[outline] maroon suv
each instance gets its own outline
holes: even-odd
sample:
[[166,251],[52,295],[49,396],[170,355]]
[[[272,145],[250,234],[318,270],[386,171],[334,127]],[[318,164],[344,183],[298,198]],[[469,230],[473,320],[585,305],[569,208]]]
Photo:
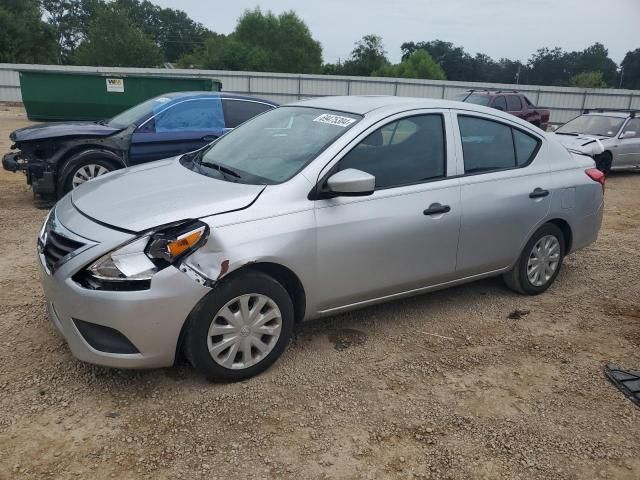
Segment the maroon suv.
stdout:
[[463,94],[456,96],[455,100],[491,107],[500,110],[508,112],[533,124],[545,131],[549,122],[550,112],[548,109],[538,108],[524,95],[516,91],[470,90]]

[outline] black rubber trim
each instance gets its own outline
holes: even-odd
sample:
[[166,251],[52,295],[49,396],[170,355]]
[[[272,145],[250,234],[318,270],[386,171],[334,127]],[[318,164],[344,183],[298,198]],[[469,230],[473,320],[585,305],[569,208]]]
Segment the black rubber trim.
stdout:
[[640,371],[635,371],[625,370],[613,364],[609,364],[604,367],[604,373],[615,386],[630,400],[640,408]]
[[123,354],[136,354],[140,352],[127,337],[117,330],[109,327],[88,322],[74,318],[73,321],[76,327],[82,336],[93,349],[106,353]]

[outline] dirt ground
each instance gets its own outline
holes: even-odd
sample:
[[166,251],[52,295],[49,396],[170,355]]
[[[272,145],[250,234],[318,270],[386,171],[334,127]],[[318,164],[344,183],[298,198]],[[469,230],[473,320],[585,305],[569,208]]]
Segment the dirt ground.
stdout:
[[[523,479],[640,479],[640,411],[604,378],[601,367],[609,361],[640,371],[640,174],[613,174],[607,182],[605,223],[597,244],[568,257],[556,284],[539,297],[518,296],[505,288],[500,279],[492,279],[302,325],[282,359],[262,376],[237,384],[207,384],[184,362],[172,368],[152,371],[120,371],[91,366],[75,360],[47,317],[34,253],[36,235],[46,211],[36,209],[22,174],[0,173],[0,479],[45,478],[199,478],[358,479],[362,478]],[[27,123],[20,108],[0,106],[0,153],[8,149],[8,132]]]

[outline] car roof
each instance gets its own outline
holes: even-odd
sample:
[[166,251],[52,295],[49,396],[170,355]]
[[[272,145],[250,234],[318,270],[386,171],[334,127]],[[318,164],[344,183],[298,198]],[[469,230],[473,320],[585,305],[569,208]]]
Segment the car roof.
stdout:
[[176,100],[183,99],[211,97],[225,99],[256,101],[275,106],[279,105],[278,103],[273,101],[251,96],[237,94],[229,92],[194,91],[188,91],[184,92],[173,92],[160,95],[157,98],[165,97],[171,99],[172,102]]
[[362,115],[369,113],[375,110],[384,109],[401,111],[409,109],[426,108],[445,108],[468,109],[468,105],[458,101],[435,99],[406,97],[365,95],[366,96],[339,96],[321,97],[299,101],[288,105],[300,106],[333,110]]

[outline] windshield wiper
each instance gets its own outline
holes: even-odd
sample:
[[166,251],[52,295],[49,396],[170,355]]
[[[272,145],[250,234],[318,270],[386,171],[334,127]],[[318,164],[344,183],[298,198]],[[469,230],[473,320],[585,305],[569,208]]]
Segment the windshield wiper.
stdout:
[[242,175],[231,169],[218,163],[208,161],[204,162],[200,159],[199,164],[202,166],[208,166],[217,169],[225,178],[230,181],[236,181],[229,178],[229,176],[233,177],[236,179],[241,179]]
[[580,133],[574,132],[561,132],[555,131],[554,133],[561,135],[565,135],[578,136],[580,135]]

